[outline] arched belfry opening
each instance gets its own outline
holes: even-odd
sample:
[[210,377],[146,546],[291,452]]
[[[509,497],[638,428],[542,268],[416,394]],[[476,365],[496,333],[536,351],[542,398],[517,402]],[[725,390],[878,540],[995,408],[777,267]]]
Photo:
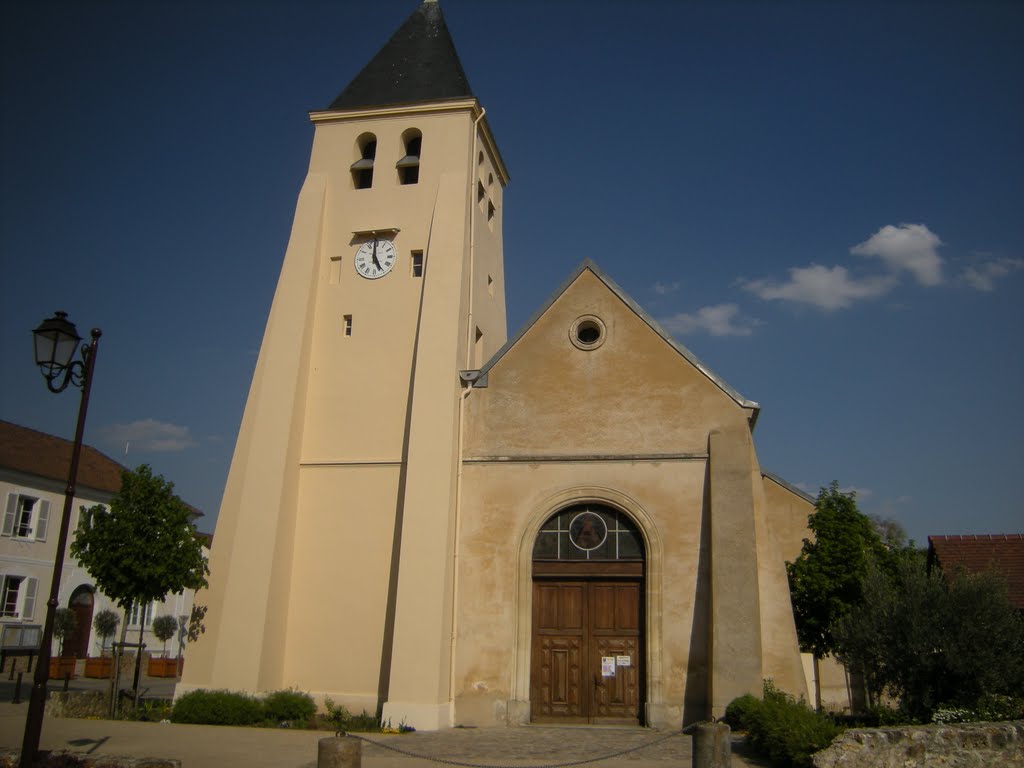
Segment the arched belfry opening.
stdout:
[[561,507],[542,524],[534,541],[532,557],[532,630],[530,687],[531,717],[536,722],[641,724],[645,697],[645,541],[636,523],[624,512],[607,504],[589,501]]

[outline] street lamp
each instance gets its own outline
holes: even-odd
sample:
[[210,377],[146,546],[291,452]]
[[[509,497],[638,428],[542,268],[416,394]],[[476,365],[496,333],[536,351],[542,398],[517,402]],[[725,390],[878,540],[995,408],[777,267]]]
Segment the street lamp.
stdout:
[[35,358],[51,392],[58,393],[64,391],[70,383],[82,390],[62,517],[41,643],[30,696],[21,755],[21,768],[31,768],[37,757],[45,705],[54,622],[77,477],[77,473],[94,366],[101,329],[91,329],[91,342],[81,347],[81,361],[72,359],[81,339],[66,313],[57,311],[53,317],[45,320],[34,330]]

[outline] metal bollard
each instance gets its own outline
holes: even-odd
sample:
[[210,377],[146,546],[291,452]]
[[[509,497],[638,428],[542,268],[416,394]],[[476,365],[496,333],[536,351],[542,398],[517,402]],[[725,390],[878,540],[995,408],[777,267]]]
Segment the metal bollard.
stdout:
[[356,738],[343,735],[319,739],[317,768],[361,768],[361,741]]
[[17,680],[14,693],[14,696],[11,703],[17,704],[21,703],[21,691],[22,679],[23,673],[19,671],[17,675]]
[[730,768],[731,762],[731,729],[726,723],[703,723],[695,726],[693,734],[692,761],[693,768]]

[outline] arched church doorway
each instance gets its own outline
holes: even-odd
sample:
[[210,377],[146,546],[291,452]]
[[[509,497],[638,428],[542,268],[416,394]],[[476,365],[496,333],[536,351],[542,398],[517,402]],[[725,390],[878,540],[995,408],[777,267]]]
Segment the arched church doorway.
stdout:
[[532,720],[539,722],[641,724],[645,697],[644,604],[645,552],[643,538],[635,523],[624,513],[607,505],[589,502],[563,507],[542,525],[534,544],[532,562],[533,602],[530,692]]
[[83,658],[88,656],[88,644],[91,632],[94,602],[94,596],[92,588],[87,585],[82,585],[75,589],[69,601],[69,608],[75,616],[76,620],[75,628],[67,637],[64,644],[64,656],[73,656]]

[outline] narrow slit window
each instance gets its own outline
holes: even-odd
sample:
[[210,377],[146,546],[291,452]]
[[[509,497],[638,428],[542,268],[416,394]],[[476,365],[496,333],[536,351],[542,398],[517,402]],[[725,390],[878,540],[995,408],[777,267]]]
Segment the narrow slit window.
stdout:
[[421,147],[422,143],[422,135],[417,131],[409,131],[404,138],[405,154],[397,163],[400,182],[403,185],[417,184],[419,179]]
[[359,139],[358,143],[360,158],[351,167],[354,189],[367,189],[372,187],[374,163],[377,145],[376,137],[371,134],[367,134]]
[[343,322],[343,331],[344,335],[348,337],[352,336],[352,315],[344,315]]
[[424,264],[422,251],[413,251],[411,255],[411,276],[415,278],[419,278],[423,276],[423,268]]
[[475,330],[474,349],[474,368],[478,370],[481,368],[483,361],[483,353],[484,347],[483,342],[484,334],[478,326]]
[[486,197],[486,191],[481,181],[478,181],[477,194],[477,202],[482,205]]
[[488,222],[492,221],[495,215],[496,211],[495,207],[493,202],[488,201],[487,214]]
[[487,277],[487,290],[489,295],[492,296],[494,295],[494,280],[489,274]]

